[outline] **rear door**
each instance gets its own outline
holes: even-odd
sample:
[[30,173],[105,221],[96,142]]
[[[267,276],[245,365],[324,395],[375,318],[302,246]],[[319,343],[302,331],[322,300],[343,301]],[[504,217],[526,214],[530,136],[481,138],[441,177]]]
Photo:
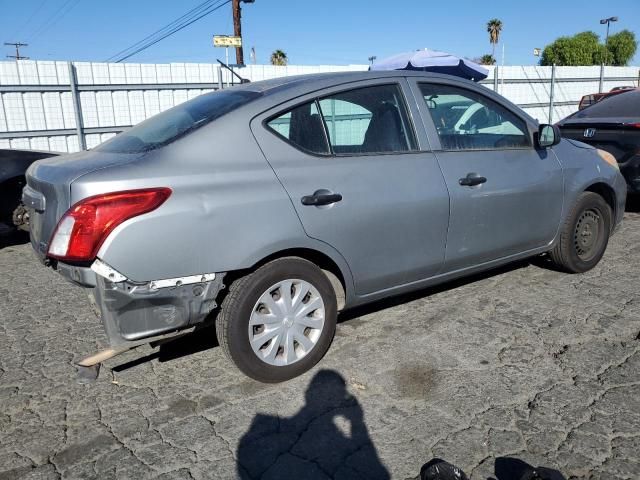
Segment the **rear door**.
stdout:
[[557,158],[548,150],[533,148],[532,133],[527,122],[516,113],[484,93],[481,87],[471,87],[461,82],[443,80],[439,83],[425,82],[414,77],[409,79],[420,106],[422,114],[450,193],[451,207],[444,271],[449,272],[531,250],[548,244],[553,240],[559,226],[563,201],[563,173]]
[[345,258],[354,276],[356,295],[363,295],[433,276],[440,271],[443,262],[449,210],[448,192],[434,154],[430,152],[423,128],[415,129],[414,124],[418,114],[415,103],[405,98],[406,82],[403,78],[387,78],[382,81],[358,82],[298,98],[273,110],[254,120],[252,129],[272,167],[286,189],[308,235],[331,245]]

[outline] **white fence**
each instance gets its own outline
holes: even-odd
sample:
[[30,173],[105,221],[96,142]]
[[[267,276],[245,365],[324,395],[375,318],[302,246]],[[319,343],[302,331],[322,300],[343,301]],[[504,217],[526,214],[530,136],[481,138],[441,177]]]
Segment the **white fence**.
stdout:
[[[232,79],[230,74],[215,64],[108,64],[104,63],[37,61],[22,60],[17,62],[0,62],[0,148],[19,148],[70,152],[95,146],[118,132],[155,114],[205,92],[218,88]],[[488,88],[496,90],[542,122],[548,122],[550,111],[553,122],[577,110],[578,101],[583,95],[623,85],[638,85],[639,67],[555,67],[525,66],[510,66],[503,69],[492,68],[488,79],[482,82]],[[367,70],[367,65],[335,66],[295,66],[279,67],[263,65],[251,65],[236,70],[241,77],[254,81],[283,76],[323,72]]]

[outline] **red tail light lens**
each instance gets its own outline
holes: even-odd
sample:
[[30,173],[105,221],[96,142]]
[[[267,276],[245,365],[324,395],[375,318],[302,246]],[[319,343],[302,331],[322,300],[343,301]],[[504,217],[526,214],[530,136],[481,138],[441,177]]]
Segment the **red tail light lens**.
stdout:
[[72,206],[64,215],[59,222],[49,244],[48,256],[56,259],[70,261],[91,261],[95,258],[100,247],[109,234],[119,225],[127,220],[154,210],[164,203],[171,194],[171,188],[153,188],[109,193],[86,198]]

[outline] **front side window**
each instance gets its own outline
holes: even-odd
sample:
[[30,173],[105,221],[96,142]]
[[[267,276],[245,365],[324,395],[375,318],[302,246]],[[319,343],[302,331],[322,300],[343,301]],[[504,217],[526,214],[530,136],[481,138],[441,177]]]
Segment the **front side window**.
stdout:
[[297,148],[313,153],[320,154],[330,154],[321,117],[318,111],[316,102],[314,101],[299,106],[276,117],[268,121],[267,125],[280,136],[287,140]]
[[445,85],[420,83],[420,89],[437,131],[443,150],[499,149],[512,148],[523,148],[531,146],[530,138],[525,122],[505,108],[493,101],[472,91],[461,88]]
[[332,150],[334,154],[362,154],[388,152],[403,152],[416,150],[415,138],[403,99],[398,85],[381,85],[376,86],[360,88],[325,97],[319,100],[320,110],[326,126]]

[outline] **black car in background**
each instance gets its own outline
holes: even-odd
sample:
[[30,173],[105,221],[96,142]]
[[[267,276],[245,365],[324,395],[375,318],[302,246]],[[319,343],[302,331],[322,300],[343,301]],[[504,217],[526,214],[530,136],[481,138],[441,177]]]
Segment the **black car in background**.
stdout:
[[627,182],[629,193],[640,193],[640,88],[606,98],[561,120],[558,124],[562,132],[563,137],[581,141],[610,153],[616,158],[621,171]]
[[0,149],[0,223],[12,229],[28,230],[28,216],[26,210],[21,201],[22,194],[22,190],[25,184],[25,171],[31,164],[37,160],[54,156],[59,155],[59,153],[47,151],[21,150],[8,149]]

